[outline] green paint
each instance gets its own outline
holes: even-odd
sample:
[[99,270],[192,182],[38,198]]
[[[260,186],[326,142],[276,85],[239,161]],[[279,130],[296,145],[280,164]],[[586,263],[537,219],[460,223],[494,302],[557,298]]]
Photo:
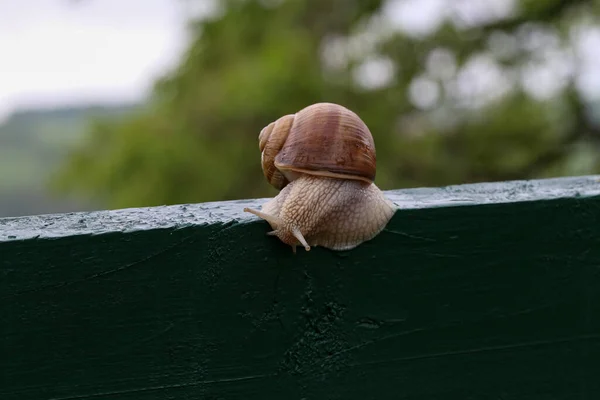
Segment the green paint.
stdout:
[[0,220],[0,399],[144,399],[600,399],[600,177],[458,186],[449,188],[404,190],[387,193],[401,207],[382,235],[352,251],[340,253],[318,248],[294,254],[275,238],[265,236],[267,224],[241,212],[244,206],[258,207],[263,201],[246,201],[31,217]]

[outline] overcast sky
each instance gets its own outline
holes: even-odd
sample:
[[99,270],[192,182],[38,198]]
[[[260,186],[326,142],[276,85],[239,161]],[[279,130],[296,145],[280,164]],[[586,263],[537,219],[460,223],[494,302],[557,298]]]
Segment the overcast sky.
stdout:
[[176,62],[186,42],[184,27],[185,17],[181,2],[173,0],[0,0],[0,117],[21,106],[47,106],[89,101],[111,101],[138,100],[146,93],[154,78]]

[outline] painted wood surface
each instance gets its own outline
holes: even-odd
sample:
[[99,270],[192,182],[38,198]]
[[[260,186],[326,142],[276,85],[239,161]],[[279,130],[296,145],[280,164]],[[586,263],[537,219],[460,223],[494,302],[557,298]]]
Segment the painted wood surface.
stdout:
[[259,207],[265,200],[259,200],[0,219],[0,399],[106,400],[205,399],[600,399],[600,177],[591,177],[485,184],[386,192],[400,208],[384,232],[351,252],[335,252],[320,248],[294,253],[275,238],[266,236],[268,224],[242,212],[243,206]]

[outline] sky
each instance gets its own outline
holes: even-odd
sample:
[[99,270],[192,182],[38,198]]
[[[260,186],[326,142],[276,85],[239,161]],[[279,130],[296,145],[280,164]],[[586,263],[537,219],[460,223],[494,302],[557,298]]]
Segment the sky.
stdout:
[[154,79],[176,63],[186,45],[185,24],[185,9],[179,0],[0,0],[0,119],[15,109],[22,107],[44,107],[82,102],[104,102],[137,101],[147,94]]
[[[191,13],[210,12],[214,0],[0,0],[0,121],[17,108],[49,107],[82,103],[99,103],[139,101],[147,95],[154,80],[177,64],[187,44],[185,22]],[[432,32],[446,17],[463,26],[508,15],[514,10],[515,0],[484,0],[461,0],[390,0],[384,12],[393,24],[406,31],[417,35]],[[581,66],[579,84],[581,90],[595,96],[600,94],[600,29],[595,27],[582,34],[577,48]],[[523,79],[526,87],[543,97],[551,96],[561,78],[569,68],[562,53],[548,55],[547,67],[537,65],[528,76],[526,70]],[[467,92],[476,86],[488,90],[486,83],[502,83],[502,77],[484,57],[473,62],[473,74],[468,71],[458,88]],[[424,93],[430,84],[426,79],[418,82],[417,92]]]

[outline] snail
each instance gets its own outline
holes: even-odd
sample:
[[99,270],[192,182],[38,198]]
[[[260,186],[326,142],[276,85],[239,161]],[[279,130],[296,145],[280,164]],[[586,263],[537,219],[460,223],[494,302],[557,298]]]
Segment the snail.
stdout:
[[376,172],[376,152],[373,138],[367,126],[355,113],[340,105],[331,103],[319,103],[308,106],[295,114],[286,115],[267,125],[259,134],[259,146],[263,173],[271,185],[280,190],[278,195],[263,205],[260,211],[248,208],[243,210],[266,220],[273,230],[266,234],[276,236],[296,253],[296,246],[302,245],[308,252],[312,246],[320,246],[334,250],[349,250],[375,237],[384,229],[396,210],[394,205],[374,183]]

